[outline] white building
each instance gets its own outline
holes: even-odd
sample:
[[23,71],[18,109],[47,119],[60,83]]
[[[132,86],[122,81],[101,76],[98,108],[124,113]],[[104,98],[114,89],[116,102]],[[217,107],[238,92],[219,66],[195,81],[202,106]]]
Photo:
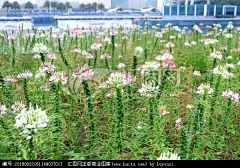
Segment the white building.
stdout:
[[129,8],[136,8],[137,9],[146,7],[145,6],[145,0],[130,0],[129,3]]

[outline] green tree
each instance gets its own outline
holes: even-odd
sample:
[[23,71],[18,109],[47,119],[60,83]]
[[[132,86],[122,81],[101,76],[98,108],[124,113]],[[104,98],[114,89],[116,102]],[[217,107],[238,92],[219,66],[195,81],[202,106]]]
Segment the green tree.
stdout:
[[25,9],[29,9],[30,12],[30,9],[34,9],[34,8],[33,4],[29,1],[25,3],[24,7]]
[[66,9],[66,8],[65,4],[61,3],[59,3],[57,9],[61,10],[61,14],[62,12],[62,10]]
[[45,2],[43,7],[48,9],[48,13],[49,12],[50,4],[50,3],[51,2],[47,1]]
[[70,8],[72,8],[72,5],[68,2],[66,2],[65,5],[67,10]]
[[104,4],[100,3],[98,6],[99,10],[101,10],[105,9],[105,8]]
[[93,3],[92,4],[92,8],[94,11],[95,13],[97,10],[97,3],[95,2]]
[[82,9],[84,13],[84,10],[85,12],[86,6],[83,2],[82,4],[80,4],[79,8],[81,11]]
[[58,3],[54,1],[52,2],[51,3],[51,7],[55,8],[54,9],[54,13],[57,7],[58,7]]
[[87,9],[89,13],[92,8],[92,4],[90,3],[89,3],[85,6],[86,11]]
[[5,1],[3,4],[2,8],[7,8],[7,13],[8,13],[10,6],[11,8],[11,3],[8,2],[10,1]]
[[16,9],[20,9],[20,4],[16,1],[15,1],[11,4],[11,8],[15,9],[15,13],[16,13]]

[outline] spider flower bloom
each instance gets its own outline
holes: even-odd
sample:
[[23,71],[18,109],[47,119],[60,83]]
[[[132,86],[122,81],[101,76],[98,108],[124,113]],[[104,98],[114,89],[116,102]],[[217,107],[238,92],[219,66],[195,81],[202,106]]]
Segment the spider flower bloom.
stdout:
[[228,79],[230,77],[234,77],[234,74],[233,73],[229,73],[227,69],[227,67],[217,66],[217,67],[213,69],[213,74],[218,74],[223,76],[221,77]]
[[34,47],[33,48],[32,52],[35,53],[43,53],[48,52],[48,48],[44,45],[42,44],[44,43],[36,43]]
[[9,35],[11,36],[8,36],[8,40],[15,40],[13,41],[17,40],[17,37],[13,35]]
[[81,51],[80,49],[75,49],[70,51],[72,52],[70,53],[79,53],[80,55]]
[[171,69],[176,68],[175,63],[174,65],[174,61],[169,60],[165,60],[163,64],[162,65],[163,67],[168,68],[169,67]]
[[155,59],[159,61],[172,60],[173,58],[172,54],[167,52],[165,53],[161,56],[161,55],[155,57]]
[[177,119],[175,121],[176,124],[174,125],[178,128],[176,129],[180,129],[181,128],[180,123],[182,123],[181,118]]
[[136,77],[133,75],[132,75],[129,73],[126,74],[118,71],[114,71],[116,72],[111,73],[109,77],[108,76],[108,81],[106,81],[107,84],[112,85],[116,85],[117,87],[123,85],[128,85],[128,84],[136,82]]
[[26,106],[22,100],[21,103],[17,102],[16,102],[11,106],[11,110],[12,109],[14,113],[18,111],[26,108]]
[[149,84],[144,85],[146,84],[142,84],[142,88],[140,90],[139,88],[139,92],[141,93],[141,96],[150,97],[151,97],[158,92],[159,86],[155,86],[157,87],[153,86],[151,83]]
[[214,50],[213,53],[209,54],[211,55],[209,56],[217,59],[220,59],[221,61],[222,57],[222,53],[218,51]]
[[128,40],[128,37],[127,36],[123,36],[122,39],[123,40]]
[[110,98],[111,98],[113,95],[115,99],[117,97],[115,92],[111,92],[113,91],[109,92],[106,96]]
[[167,106],[163,106],[159,105],[158,110],[160,113],[161,111],[160,116],[161,117],[162,115],[166,115],[170,113],[168,112],[167,111]]
[[7,114],[6,113],[7,109],[5,105],[1,105],[1,101],[0,104],[0,109],[1,115]]
[[100,59],[102,59],[103,60],[106,56],[107,59],[111,59],[112,57],[108,55],[110,54],[104,54],[102,55],[101,55]]
[[158,69],[161,65],[159,62],[153,61],[151,62],[145,62],[145,64],[141,67],[144,69],[154,69],[154,70]]
[[77,68],[77,72],[72,74],[73,77],[76,78],[82,78],[86,80],[90,78],[94,75],[94,71],[88,67],[82,66]]
[[140,19],[138,18],[134,18],[134,22],[139,22]]
[[59,83],[57,82],[61,81],[63,85],[67,83],[68,77],[67,78],[66,73],[60,72],[56,72],[50,77],[49,81],[52,83]]
[[100,45],[96,43],[95,43],[91,45],[91,49],[94,50],[99,50],[100,49]]
[[17,77],[19,80],[23,78],[28,79],[26,78],[31,78],[33,75],[30,70],[24,70],[23,72],[17,75]]
[[210,87],[210,84],[204,84],[202,83],[197,89],[199,90],[195,93],[200,94],[204,94],[205,93],[210,94],[215,91]]
[[32,108],[30,103],[30,108],[28,110],[24,108],[24,109],[21,110],[20,114],[19,114],[15,117],[16,121],[15,125],[14,126],[18,128],[24,126],[25,129],[23,133],[27,133],[32,134],[27,130],[30,129],[35,128],[36,130],[36,127],[43,128],[45,128],[47,126],[47,122],[49,121],[48,117],[45,112],[46,111],[40,110],[42,109],[37,107],[37,109],[33,109],[33,106]]
[[88,53],[86,54],[86,58],[91,59],[93,58],[93,55]]
[[161,153],[160,157],[156,159],[159,160],[182,160],[179,158],[181,157],[177,155],[179,154],[169,153],[169,150],[168,153],[163,152],[165,153]]
[[227,50],[229,48],[225,45],[223,45],[219,48],[222,50]]
[[39,67],[39,72],[42,73],[48,72],[49,73],[54,71],[56,67],[52,64],[49,62],[45,62],[40,64],[42,65]]
[[119,33],[123,34],[127,34],[127,30],[123,30]]
[[15,78],[15,76],[10,77],[12,76],[5,76],[3,80],[7,83],[12,82],[13,83],[15,83],[19,80]]
[[47,54],[47,57],[50,59],[55,59],[56,60],[57,59],[56,55],[51,52]]
[[167,47],[165,48],[174,47],[176,46],[171,42],[167,43],[165,46]]
[[228,91],[223,92],[222,95],[224,98],[231,98],[231,100],[233,100],[235,102],[239,102],[239,95],[240,94],[236,93],[236,89],[235,92],[235,93],[230,90],[230,89],[230,88],[226,90]]
[[197,76],[201,76],[200,71],[196,71],[196,69],[193,74],[193,75]]

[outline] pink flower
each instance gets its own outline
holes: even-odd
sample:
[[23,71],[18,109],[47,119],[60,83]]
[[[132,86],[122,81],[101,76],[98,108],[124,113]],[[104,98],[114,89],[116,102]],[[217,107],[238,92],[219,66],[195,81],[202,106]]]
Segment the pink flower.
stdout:
[[1,105],[1,101],[0,103],[0,109],[1,115],[6,114],[7,109],[5,105]]
[[203,26],[203,23],[198,24],[201,26]]
[[127,30],[123,30],[119,33],[123,34],[127,34]]
[[54,74],[50,77],[49,81],[51,82],[49,83],[58,83],[60,81],[63,83],[61,84],[66,84],[67,82],[68,76],[67,78],[66,73],[60,72],[54,72]]
[[190,30],[188,30],[189,35],[192,31]]
[[77,72],[72,74],[73,77],[76,78],[81,78],[85,79],[85,80],[90,78],[94,75],[94,71],[92,71],[89,67],[81,66],[81,68],[79,67],[77,68]]
[[113,95],[115,99],[116,96],[117,97],[115,92],[112,92],[112,91],[108,93],[107,96],[107,97],[111,98]]
[[55,47],[59,46],[59,43],[55,43],[54,46]]
[[182,128],[180,127],[180,123],[182,123],[181,118],[178,119],[174,121],[177,123],[175,125],[177,128],[178,129]]
[[123,36],[122,39],[123,40],[128,40],[128,37],[127,36]]
[[166,115],[170,113],[168,112],[167,111],[167,106],[163,106],[159,105],[158,110],[160,113],[161,111],[160,118],[162,115]]
[[167,53],[168,53],[168,50],[166,49],[162,49],[161,52],[162,54]]
[[175,66],[174,61],[169,60],[165,60],[163,64],[162,65],[163,67],[168,68],[168,67],[172,69],[177,67]]
[[139,18],[135,18],[134,21],[135,22],[139,22],[140,19]]
[[223,45],[219,48],[222,50],[227,50],[229,48],[225,45]]
[[186,26],[182,29],[188,29],[188,27]]
[[101,55],[100,59],[102,59],[103,60],[106,56],[107,59],[111,59],[112,57],[108,55],[110,54],[104,54],[102,55]]

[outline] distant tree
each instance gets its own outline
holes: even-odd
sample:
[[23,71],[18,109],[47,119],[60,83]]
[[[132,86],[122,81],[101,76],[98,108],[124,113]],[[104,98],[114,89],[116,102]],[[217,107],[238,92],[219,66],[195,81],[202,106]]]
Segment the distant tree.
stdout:
[[66,2],[65,5],[67,10],[70,8],[72,8],[72,5],[68,2]]
[[54,1],[52,2],[51,3],[51,7],[55,8],[54,9],[54,13],[57,7],[58,7],[58,3]]
[[3,4],[2,8],[7,8],[7,13],[8,13],[10,6],[11,8],[11,3],[8,2],[10,1],[5,1]]
[[59,3],[57,9],[61,10],[61,14],[62,12],[62,10],[66,9],[66,7],[63,3]]
[[94,11],[95,13],[97,10],[97,6],[98,6],[96,2],[95,2],[93,3],[92,4],[92,8]]
[[29,9],[30,12],[30,9],[34,9],[34,8],[33,4],[29,1],[25,3],[24,7],[25,9]]
[[82,9],[84,13],[84,10],[85,12],[86,6],[83,2],[82,4],[80,4],[79,8],[81,11]]
[[105,8],[104,4],[100,3],[98,6],[98,9],[101,10],[105,9]]
[[240,1],[238,0],[214,0],[210,3],[218,5],[235,5],[240,6]]
[[50,4],[50,3],[51,2],[47,1],[45,2],[43,7],[48,9],[48,13],[49,12]]
[[87,9],[89,13],[92,8],[92,4],[90,3],[89,3],[85,6],[86,11]]
[[15,13],[16,13],[16,9],[20,9],[20,4],[16,1],[15,1],[11,4],[11,8],[15,9]]

